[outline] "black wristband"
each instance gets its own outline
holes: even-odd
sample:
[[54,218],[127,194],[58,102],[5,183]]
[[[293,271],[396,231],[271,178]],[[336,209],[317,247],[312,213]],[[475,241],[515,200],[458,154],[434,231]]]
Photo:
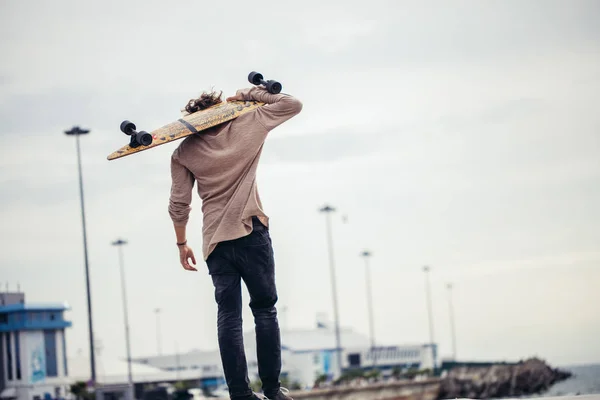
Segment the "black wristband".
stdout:
[[187,240],[185,240],[185,241],[181,243],[177,243],[177,246],[182,246],[187,244]]

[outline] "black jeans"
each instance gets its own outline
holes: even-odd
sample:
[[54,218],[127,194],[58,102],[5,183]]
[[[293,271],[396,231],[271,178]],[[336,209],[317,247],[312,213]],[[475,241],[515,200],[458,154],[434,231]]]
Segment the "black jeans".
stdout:
[[218,307],[218,340],[223,368],[231,399],[252,395],[249,383],[246,358],[244,348],[242,326],[242,304],[241,279],[246,284],[250,297],[250,306],[254,316],[257,352],[258,370],[265,396],[277,394],[280,387],[281,356],[280,333],[275,305],[278,299],[275,282],[273,249],[268,229],[255,217],[253,217],[253,231],[250,235],[237,239],[219,243],[207,259],[207,264],[215,289],[215,297]]

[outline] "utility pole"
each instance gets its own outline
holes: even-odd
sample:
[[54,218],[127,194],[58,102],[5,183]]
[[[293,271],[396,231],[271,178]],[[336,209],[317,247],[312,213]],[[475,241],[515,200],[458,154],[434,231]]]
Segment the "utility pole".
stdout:
[[332,295],[334,314],[336,348],[337,363],[341,376],[342,370],[342,363],[340,338],[338,309],[337,294],[336,283],[335,266],[333,250],[331,220],[331,213],[336,211],[334,208],[328,205],[324,205],[319,211],[326,214],[326,220],[327,234],[330,271],[332,290]]
[[123,257],[122,248],[128,242],[122,239],[118,239],[112,243],[113,246],[117,246],[119,255],[119,261],[121,277],[122,293],[123,308],[124,316],[125,334],[126,346],[128,369],[128,381],[130,386],[134,385],[133,384],[131,362],[130,339],[130,334],[128,316],[127,298],[126,293],[125,277]]
[[76,126],[71,129],[63,132],[68,135],[74,135],[76,139],[76,145],[78,166],[80,197],[83,238],[85,269],[86,288],[87,298],[88,324],[89,337],[90,359],[91,383],[95,388],[96,382],[95,353],[94,348],[94,342],[92,318],[91,296],[88,257],[86,225],[84,202],[84,196],[83,185],[79,139],[80,135],[89,133],[89,130],[80,128]]
[[371,282],[369,260],[372,254],[368,251],[363,251],[361,254],[365,261],[365,268],[366,284],[367,298],[368,312],[369,326],[370,340],[371,354],[373,358],[372,364],[375,368],[377,358],[375,348],[375,337],[374,333],[373,312],[373,307],[371,286]]
[[448,292],[449,308],[450,321],[452,340],[452,357],[455,362],[457,354],[456,349],[456,338],[454,318],[454,314],[452,294],[453,285],[449,282],[447,285]]

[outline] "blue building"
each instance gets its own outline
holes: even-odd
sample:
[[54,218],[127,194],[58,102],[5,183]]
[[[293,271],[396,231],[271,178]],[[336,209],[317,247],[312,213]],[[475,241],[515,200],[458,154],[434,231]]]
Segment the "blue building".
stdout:
[[64,320],[63,313],[69,308],[63,304],[26,304],[24,293],[0,293],[0,399],[30,400],[57,399],[64,398],[68,392],[69,385],[66,353],[65,330],[71,326],[71,322]]

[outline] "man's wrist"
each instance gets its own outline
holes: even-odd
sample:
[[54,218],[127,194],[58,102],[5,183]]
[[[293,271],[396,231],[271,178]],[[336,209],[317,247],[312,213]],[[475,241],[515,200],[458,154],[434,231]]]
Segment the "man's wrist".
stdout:
[[187,240],[182,241],[184,242],[177,242],[177,246],[179,247],[184,246],[187,244]]

